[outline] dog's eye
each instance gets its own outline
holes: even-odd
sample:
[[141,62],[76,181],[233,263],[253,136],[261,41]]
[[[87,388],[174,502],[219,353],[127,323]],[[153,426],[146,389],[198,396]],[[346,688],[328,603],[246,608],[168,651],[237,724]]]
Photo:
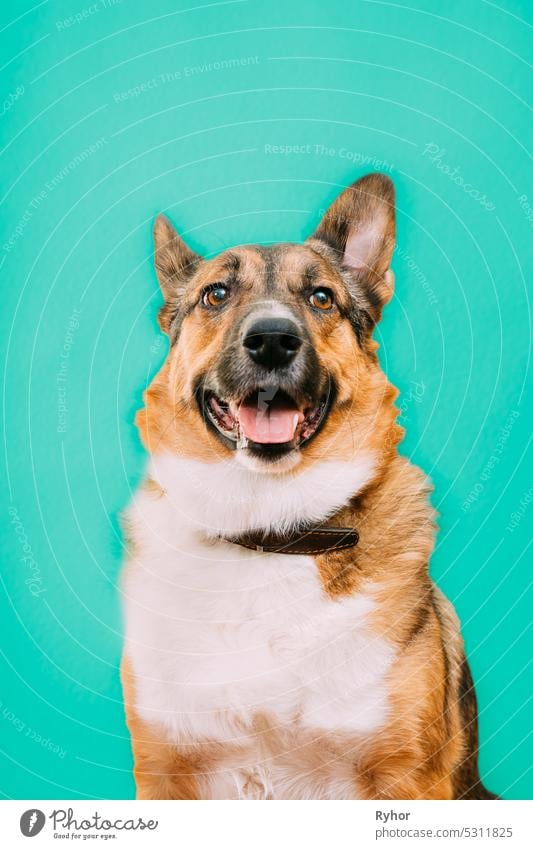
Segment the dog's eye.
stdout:
[[229,289],[221,285],[213,285],[204,290],[202,297],[202,301],[204,305],[215,308],[222,306],[227,300],[229,296]]
[[334,300],[332,292],[326,288],[318,288],[309,296],[309,301],[313,307],[322,311],[331,310],[334,304]]

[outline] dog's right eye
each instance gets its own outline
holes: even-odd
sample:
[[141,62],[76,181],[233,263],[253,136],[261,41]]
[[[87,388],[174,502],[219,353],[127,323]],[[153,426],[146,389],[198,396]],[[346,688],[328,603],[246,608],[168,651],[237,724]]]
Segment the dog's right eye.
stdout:
[[205,289],[202,295],[202,303],[206,306],[213,308],[221,307],[227,300],[229,296],[229,289],[220,285],[213,285]]

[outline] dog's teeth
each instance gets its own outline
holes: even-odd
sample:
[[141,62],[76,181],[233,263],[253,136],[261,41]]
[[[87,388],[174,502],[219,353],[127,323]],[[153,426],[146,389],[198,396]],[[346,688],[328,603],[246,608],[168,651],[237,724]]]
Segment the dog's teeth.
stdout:
[[293,417],[293,430],[295,431],[298,425],[299,419],[299,415],[297,412]]
[[237,439],[236,443],[237,445],[237,449],[246,449],[248,446],[248,441],[246,437],[241,429],[239,422],[237,420]]

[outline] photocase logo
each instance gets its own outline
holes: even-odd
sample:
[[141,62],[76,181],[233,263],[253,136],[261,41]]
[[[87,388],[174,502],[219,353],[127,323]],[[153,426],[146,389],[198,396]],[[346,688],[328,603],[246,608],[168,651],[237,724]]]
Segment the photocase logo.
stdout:
[[44,826],[46,817],[43,812],[37,809],[30,809],[23,813],[20,819],[20,828],[23,835],[27,837],[33,837],[40,833]]
[[[77,837],[107,839],[118,836],[116,833],[137,831],[155,831],[159,824],[158,820],[145,820],[141,817],[109,819],[96,811],[88,816],[76,818],[73,807],[66,809],[55,809],[48,815],[49,827],[54,831],[54,838],[64,838],[69,839]],[[45,824],[47,818],[41,810],[33,808],[24,812],[20,819],[20,830],[25,837],[33,837],[41,832]]]

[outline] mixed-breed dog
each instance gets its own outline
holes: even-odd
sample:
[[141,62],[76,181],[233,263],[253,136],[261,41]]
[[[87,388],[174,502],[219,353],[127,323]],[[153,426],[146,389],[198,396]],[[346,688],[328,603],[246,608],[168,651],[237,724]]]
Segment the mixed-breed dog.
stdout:
[[122,585],[126,632],[122,671],[127,720],[132,739],[138,799],[495,799],[479,778],[476,699],[454,608],[428,577],[435,527],[427,477],[397,452],[402,433],[394,404],[397,394],[379,366],[372,332],[393,292],[394,277],[390,266],[395,236],[394,187],[385,175],[371,173],[342,192],[306,243],[235,247],[207,260],[194,253],[162,215],[155,222],[155,267],[165,300],[158,321],[171,342],[167,359],[147,391],[136,422],[150,457],[146,477],[123,518],[128,552]]

